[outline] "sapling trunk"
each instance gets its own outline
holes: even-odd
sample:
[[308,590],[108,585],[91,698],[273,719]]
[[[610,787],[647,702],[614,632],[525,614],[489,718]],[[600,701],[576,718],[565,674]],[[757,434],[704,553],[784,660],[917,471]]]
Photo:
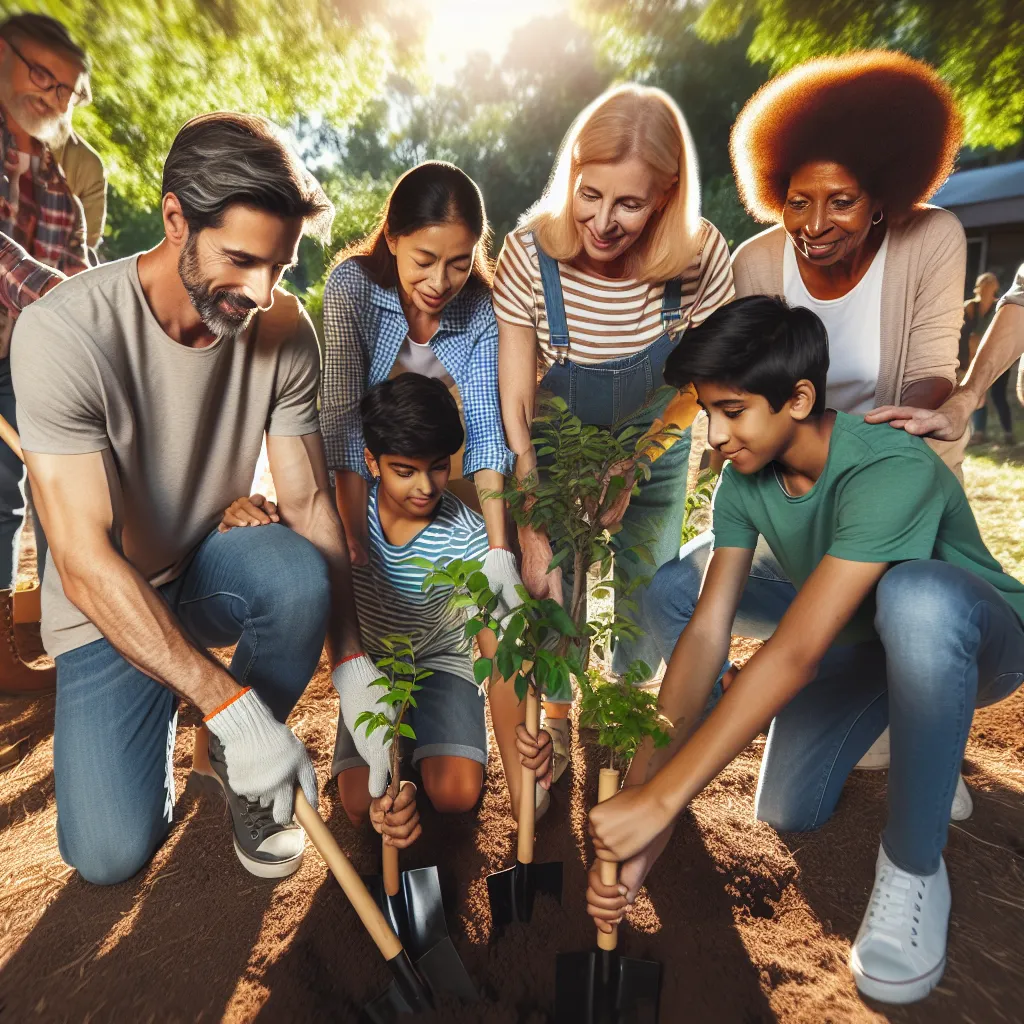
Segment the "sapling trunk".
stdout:
[[[598,803],[610,799],[618,793],[620,773],[616,768],[602,768],[599,776]],[[601,859],[599,863],[599,871],[602,883],[607,886],[616,886],[618,879],[618,866],[616,862],[608,861]],[[599,948],[606,951],[613,951],[617,945],[617,926],[613,926],[612,932],[608,933],[597,929],[597,943]]]

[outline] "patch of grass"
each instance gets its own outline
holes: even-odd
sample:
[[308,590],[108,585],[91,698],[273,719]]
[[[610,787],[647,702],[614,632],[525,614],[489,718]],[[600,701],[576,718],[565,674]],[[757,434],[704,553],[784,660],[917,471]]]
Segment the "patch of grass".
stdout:
[[964,464],[965,487],[984,539],[991,552],[1006,572],[1024,582],[1024,445],[1017,445],[1011,448],[996,448],[992,446],[981,446],[970,449]]

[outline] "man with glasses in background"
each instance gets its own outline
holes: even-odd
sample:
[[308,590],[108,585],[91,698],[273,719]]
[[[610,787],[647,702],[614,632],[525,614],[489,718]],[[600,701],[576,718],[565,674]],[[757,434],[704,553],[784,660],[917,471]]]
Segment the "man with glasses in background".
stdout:
[[[74,106],[91,100],[88,57],[58,21],[39,14],[19,14],[0,24],[0,233],[21,246],[38,262],[70,275],[88,268],[83,204],[75,197],[53,152],[62,150],[72,135],[71,117]],[[25,473],[19,457],[0,441],[0,695],[44,692],[55,687],[54,669],[33,670],[19,658],[12,626],[11,598],[16,576],[18,540],[25,517]],[[16,406],[8,356],[14,319],[6,309],[0,309],[0,415],[17,428]],[[35,530],[40,574],[45,556],[45,540],[40,529]]]

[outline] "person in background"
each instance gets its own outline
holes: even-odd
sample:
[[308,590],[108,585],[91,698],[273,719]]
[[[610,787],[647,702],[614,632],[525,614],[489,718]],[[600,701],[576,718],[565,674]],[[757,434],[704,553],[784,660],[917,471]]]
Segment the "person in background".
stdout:
[[[606,427],[633,425],[655,434],[664,426],[678,427],[684,434],[651,464],[651,478],[630,501],[631,470],[617,512],[623,528],[615,536],[616,547],[627,547],[654,531],[650,548],[657,566],[677,555],[686,497],[690,424],[698,408],[689,396],[680,397],[663,383],[664,361],[690,325],[698,323],[734,295],[727,243],[717,229],[701,217],[697,157],[684,116],[666,92],[629,84],[603,93],[577,117],[562,143],[550,182],[542,197],[505,241],[495,274],[494,303],[498,321],[502,412],[518,479],[526,480],[539,465],[530,434],[539,390],[562,398],[583,423]],[[524,585],[533,596],[562,599],[561,571],[546,573],[553,554],[547,536],[523,527],[519,531]],[[556,780],[568,763],[568,705],[545,702],[545,727],[554,735]],[[637,658],[656,668],[661,658],[647,635],[614,645],[613,668],[620,674]],[[650,571],[623,558],[615,560],[615,579],[623,584]]]
[[[745,104],[732,131],[731,152],[739,193],[752,217],[775,225],[739,246],[732,260],[737,296],[776,295],[816,313],[828,332],[830,362],[826,400],[829,408],[861,416],[877,406],[898,402],[936,409],[955,386],[966,259],[965,231],[952,213],[925,205],[951,171],[962,137],[962,122],[950,92],[931,68],[899,53],[872,51],[812,60],[768,82]],[[644,605],[663,657],[668,658],[694,609],[715,536],[708,530],[657,572]],[[770,636],[797,593],[763,540],[758,548],[740,607],[737,633],[759,640]],[[888,738],[884,734],[866,755],[862,768],[884,768],[888,761]],[[944,459],[959,475],[966,435],[941,446]]]
[[[865,417],[870,422],[884,422],[913,434],[942,441],[949,441],[961,437],[967,429],[970,420],[994,382],[1010,371],[1014,363],[1024,355],[1024,263],[1018,270],[1012,286],[997,303],[995,314],[963,379],[950,397],[936,409],[916,407],[911,404],[886,406],[869,412]],[[1024,360],[1016,386],[1018,400],[1024,405]]]
[[[999,284],[998,278],[992,272],[985,272],[977,278],[973,297],[964,304],[964,326],[961,338],[961,367],[969,367],[975,356],[981,340],[988,331],[996,313]],[[986,432],[988,420],[988,397],[996,408],[1003,434],[1003,443],[1008,446],[1013,444],[1013,432],[1012,417],[1007,393],[1012,371],[1012,365],[995,380],[972,417],[972,444],[988,444]],[[966,357],[964,353],[963,334],[967,335]]]
[[[90,883],[116,884],[140,870],[169,833],[175,804],[173,766],[178,704],[186,698],[205,716],[194,742],[193,774],[227,800],[235,851],[244,868],[258,877],[283,877],[301,866],[305,836],[291,818],[296,784],[315,806],[317,783],[308,753],[284,722],[319,664],[325,637],[332,661],[359,668],[359,639],[345,535],[332,498],[318,425],[319,353],[313,328],[296,297],[277,287],[305,232],[327,239],[334,208],[275,126],[254,115],[218,112],[196,117],[180,129],[164,163],[161,207],[164,236],[155,248],[62,282],[21,312],[10,357],[22,415],[21,440],[41,519],[51,541],[44,591],[43,640],[58,670],[53,749],[58,843],[62,858]],[[264,436],[282,521],[263,531],[217,532],[224,508],[251,484]],[[236,648],[229,669],[207,651],[226,645]]]
[[407,371],[440,379],[457,396],[465,422],[466,446],[452,459],[451,488],[465,502],[483,513],[489,541],[483,568],[492,590],[510,611],[521,602],[513,587],[520,580],[508,542],[504,504],[498,496],[512,464],[502,425],[498,393],[497,325],[491,303],[490,231],[480,190],[465,173],[450,163],[430,161],[409,170],[395,182],[375,230],[340,253],[325,285],[323,308],[325,354],[320,413],[329,466],[334,473],[337,504],[346,528],[353,565],[367,564],[369,475],[358,405],[371,386]]
[[[821,321],[807,308],[790,308],[779,297],[747,296],[713,314],[670,359],[665,375],[682,387],[694,383],[709,418],[709,441],[728,460],[714,498],[715,546],[695,611],[674,648],[659,696],[659,710],[675,725],[671,747],[656,753],[648,740],[632,761],[623,791],[589,812],[597,858],[621,861],[621,889],[603,884],[596,865],[589,876],[588,909],[605,932],[618,920],[669,840],[676,817],[771,721],[755,797],[755,816],[781,832],[816,831],[835,813],[847,775],[884,725],[891,723],[892,758],[887,781],[888,815],[875,859],[874,883],[850,954],[850,969],[861,993],[892,1004],[921,1000],[938,984],[944,971],[951,898],[943,851],[964,790],[959,772],[975,708],[1006,699],[1024,682],[1024,585],[1005,572],[985,546],[965,493],[947,465],[921,440],[826,407],[829,343]],[[743,667],[709,715],[700,716],[724,661],[759,536],[765,538],[798,591],[771,637]]]
[[[52,150],[68,140],[72,108],[91,99],[88,56],[58,21],[40,14],[18,14],[0,24],[0,234],[22,247],[39,263],[71,276],[88,267],[83,210],[65,179]],[[0,611],[8,622],[17,571],[19,540],[25,517],[27,491],[24,465],[8,444],[0,442]],[[0,664],[0,693],[39,692],[54,688],[56,676],[52,668],[32,671],[16,657],[17,647],[12,645],[10,664]],[[16,431],[18,419],[9,358],[10,340],[16,316],[6,307],[0,309],[0,413]],[[35,534],[39,576],[43,574],[47,541],[36,516]]]
[[107,211],[107,176],[102,160],[96,150],[72,130],[63,146],[54,148],[54,155],[72,192],[82,204],[86,227],[86,240],[92,264],[98,263],[97,251],[102,241]]

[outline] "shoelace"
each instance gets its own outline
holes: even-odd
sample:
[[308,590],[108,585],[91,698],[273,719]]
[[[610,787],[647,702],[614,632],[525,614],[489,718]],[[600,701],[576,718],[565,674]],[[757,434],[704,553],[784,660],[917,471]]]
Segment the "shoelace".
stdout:
[[[252,832],[261,832],[270,825],[275,824],[272,814],[272,807],[263,808],[259,801],[250,801],[238,796],[239,802],[244,803],[245,809],[241,817]],[[257,835],[253,835],[254,840]]]
[[921,909],[926,884],[921,880],[893,866],[884,866],[874,889],[869,913],[871,926],[886,932],[902,941],[909,938],[911,945],[916,948]]

